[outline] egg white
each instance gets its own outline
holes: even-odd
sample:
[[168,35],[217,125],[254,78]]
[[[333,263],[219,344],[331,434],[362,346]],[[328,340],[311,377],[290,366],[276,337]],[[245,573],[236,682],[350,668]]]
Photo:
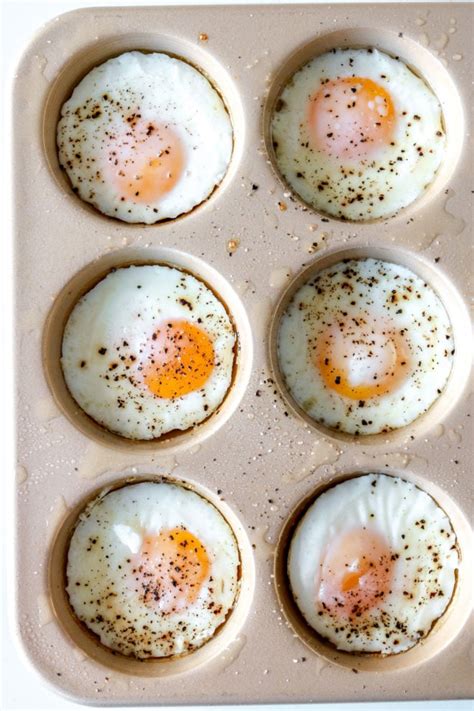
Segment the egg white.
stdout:
[[[306,512],[298,525],[291,542],[288,559],[288,574],[294,599],[309,625],[338,648],[349,652],[395,654],[409,649],[430,632],[434,623],[443,615],[454,593],[459,556],[456,540],[449,518],[431,497],[413,484],[398,477],[376,474],[368,474],[342,482],[320,495]],[[348,620],[324,610],[318,603],[318,593],[321,581],[321,569],[328,548],[336,536],[362,527],[380,534],[385,538],[392,553],[399,556],[394,564],[391,590],[376,607],[371,609],[359,618],[352,616]]]
[[[185,430],[198,424],[211,415],[223,401],[232,381],[236,337],[232,322],[223,304],[205,284],[195,277],[174,267],[162,265],[146,265],[121,268],[110,273],[79,300],[68,319],[63,335],[61,364],[68,389],[81,408],[94,420],[111,431],[127,438],[142,440],[156,439],[173,430]],[[169,319],[183,319],[194,324],[206,332],[212,343],[214,351],[214,362],[211,374],[202,387],[179,397],[161,398],[136,382],[132,383],[126,378],[115,380],[125,374],[139,378],[140,356],[158,323]],[[120,356],[135,355],[137,359],[127,372]],[[111,363],[116,363],[117,367],[110,372]]]
[[[165,482],[144,482],[103,493],[92,502],[80,516],[70,542],[67,561],[67,591],[70,603],[76,615],[100,640],[103,645],[122,654],[139,658],[164,657],[193,651],[210,639],[227,618],[235,603],[238,592],[239,553],[234,535],[228,523],[214,506],[200,495],[182,486]],[[145,536],[157,535],[163,530],[170,530],[183,527],[203,543],[211,562],[210,579],[203,584],[196,601],[185,609],[164,615],[158,606],[144,603],[134,589],[133,556],[139,552]]]
[[[368,258],[356,260],[346,260],[324,269],[297,290],[287,307],[281,319],[278,336],[278,360],[287,388],[300,407],[314,420],[328,427],[351,434],[374,434],[402,427],[412,422],[428,409],[439,396],[446,384],[452,368],[454,348],[452,329],[448,316],[439,298],[432,288],[407,268],[396,264]],[[328,388],[313,360],[313,346],[327,324],[337,324],[343,314],[356,318],[362,314],[370,318],[384,318],[395,331],[404,331],[413,366],[404,381],[393,391],[365,400],[363,405]],[[392,302],[392,290],[403,297]],[[344,288],[349,282],[353,289]]]
[[[357,221],[371,220],[392,215],[418,198],[432,182],[444,156],[446,140],[439,101],[428,86],[401,61],[374,49],[338,49],[316,57],[295,73],[282,92],[271,125],[276,161],[283,176],[294,191],[307,203],[316,209],[342,219]],[[306,117],[308,103],[324,80],[334,80],[344,77],[362,77],[370,79],[386,90],[394,104],[396,123],[393,139],[395,145],[386,147],[374,156],[352,163],[327,155],[323,151],[312,148]],[[343,176],[341,171],[342,166],[353,170]]]
[[[103,213],[127,222],[143,222],[149,224],[187,212],[207,198],[224,176],[230,161],[233,143],[232,125],[222,99],[204,75],[184,61],[159,53],[145,54],[134,50],[108,60],[88,73],[75,88],[70,98],[62,107],[57,132],[59,159],[78,195]],[[122,132],[129,112],[139,112],[142,121],[158,122],[175,130],[185,149],[185,169],[180,179],[171,191],[156,201],[148,204],[136,202],[130,198],[124,199],[117,187],[111,181],[104,178],[109,149],[113,144],[113,135]]]

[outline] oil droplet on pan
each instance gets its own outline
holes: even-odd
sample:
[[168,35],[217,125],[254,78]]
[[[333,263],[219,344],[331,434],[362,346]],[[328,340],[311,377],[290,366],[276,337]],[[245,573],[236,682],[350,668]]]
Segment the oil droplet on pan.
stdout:
[[227,253],[232,254],[236,252],[240,244],[240,240],[236,238],[234,238],[227,241]]

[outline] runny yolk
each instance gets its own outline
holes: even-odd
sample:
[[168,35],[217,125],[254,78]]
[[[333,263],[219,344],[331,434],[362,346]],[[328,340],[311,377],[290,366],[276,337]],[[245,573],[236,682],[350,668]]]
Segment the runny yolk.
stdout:
[[149,535],[145,537],[140,551],[133,561],[133,572],[139,584],[139,593],[144,602],[151,605],[157,605],[162,612],[169,613],[185,609],[196,601],[203,585],[209,579],[211,563],[206,549],[197,537],[185,529],[175,528],[168,530],[162,530],[158,535]]
[[391,588],[393,573],[393,564],[392,555],[387,543],[381,535],[375,531],[364,528],[351,530],[340,536],[331,544],[322,563],[319,589],[317,593],[317,605],[329,611],[346,616],[356,615],[378,606]]
[[326,386],[340,395],[355,400],[365,400],[395,391],[405,380],[410,372],[410,354],[404,336],[383,323],[376,320],[369,326],[364,318],[345,319],[330,327],[319,337],[315,351],[315,364]]
[[392,143],[395,121],[395,113],[393,103],[389,93],[381,86],[370,79],[359,77],[345,77],[324,83],[309,102],[308,115],[308,126],[312,144],[317,149],[331,156],[343,159],[356,159],[363,158]]
[[183,145],[175,130],[170,127],[132,117],[126,122],[122,133],[116,134],[108,154],[108,169],[119,193],[119,199],[141,203],[155,203],[173,189],[183,174],[185,162]]
[[154,331],[148,345],[149,359],[144,369],[144,381],[149,390],[158,397],[169,399],[186,395],[203,387],[206,382],[211,375],[214,367],[214,350],[212,342],[207,333],[197,325],[183,319],[164,322]]

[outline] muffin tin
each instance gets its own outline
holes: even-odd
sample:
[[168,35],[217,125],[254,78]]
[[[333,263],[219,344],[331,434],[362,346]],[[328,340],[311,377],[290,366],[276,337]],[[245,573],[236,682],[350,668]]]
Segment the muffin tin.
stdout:
[[[469,626],[472,554],[469,522],[470,476],[468,381],[471,357],[468,314],[470,158],[466,109],[470,82],[470,6],[464,3],[429,4],[307,5],[82,9],[62,16],[42,28],[23,56],[16,79],[14,117],[17,349],[17,557],[16,576],[18,632],[29,659],[49,684],[78,702],[113,705],[290,702],[471,697],[472,630]],[[241,590],[236,608],[215,638],[195,653],[181,658],[142,663],[111,654],[96,644],[73,619],[64,592],[64,552],[77,512],[98,492],[125,482],[164,477],[180,481],[210,498],[233,526],[241,552]],[[391,433],[358,439],[325,430],[307,418],[287,395],[274,357],[278,316],[303,278],[341,258],[373,256],[404,264],[428,280],[442,298],[454,326],[456,350],[452,377],[436,404],[411,426]],[[288,541],[298,516],[320,491],[342,478],[370,470],[401,475],[430,492],[449,515],[456,531],[462,558],[455,595],[446,613],[427,638],[407,653],[387,658],[343,654],[324,643],[303,623],[288,591],[285,560]],[[113,266],[140,263],[172,263],[201,276],[222,298],[233,317],[240,343],[233,387],[219,411],[198,428],[163,442],[129,443],[97,427],[75,405],[65,387],[59,366],[61,330],[75,300]],[[311,56],[336,46],[374,46],[404,60],[430,84],[442,103],[448,138],[447,155],[441,170],[422,198],[395,217],[370,224],[342,222],[313,212],[293,197],[277,175],[269,139],[269,117],[283,82]],[[110,57],[131,49],[163,51],[186,59],[204,71],[221,92],[233,121],[235,144],[229,172],[210,198],[188,215],[156,225],[129,225],[103,216],[74,195],[56,160],[55,129],[61,104],[87,70]]]

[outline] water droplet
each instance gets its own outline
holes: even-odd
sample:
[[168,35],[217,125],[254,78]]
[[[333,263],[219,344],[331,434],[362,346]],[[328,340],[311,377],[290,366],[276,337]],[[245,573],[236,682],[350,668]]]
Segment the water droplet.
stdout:
[[42,55],[35,55],[35,60],[36,58],[37,65],[41,73],[43,74],[45,69],[46,69],[48,62],[47,58]]
[[26,468],[22,465],[18,464],[16,468],[16,481],[17,485],[21,485],[22,484],[26,481],[28,477],[28,473]]
[[432,245],[436,240],[442,236],[454,237],[462,233],[466,226],[465,222],[462,218],[455,215],[448,210],[448,202],[456,195],[452,189],[448,189],[443,206],[436,211],[436,213],[431,215],[431,220],[435,227],[435,233],[421,233],[421,237],[418,245],[420,249],[426,249]]
[[433,43],[435,48],[439,50],[441,50],[445,48],[449,40],[449,36],[445,33],[441,33],[439,37],[435,39]]
[[428,47],[430,43],[430,39],[428,35],[429,34],[423,33],[419,35],[418,40],[422,46],[427,47]]
[[19,330],[23,332],[28,333],[40,327],[42,319],[42,314],[38,306],[32,306],[32,308],[24,311],[19,315],[18,322],[18,326]]
[[321,676],[325,670],[326,670],[330,667],[329,663],[321,660],[318,661],[318,665],[317,672],[318,676]]
[[122,238],[122,245],[125,246],[129,246],[134,245],[139,242],[142,238],[142,236],[140,235],[134,235],[132,236],[126,236]]
[[251,311],[252,319],[258,323],[265,323],[270,316],[272,308],[272,301],[267,297],[263,297],[256,303],[252,304]]
[[424,458],[417,455],[410,455],[408,462],[410,469],[418,472],[425,471],[428,465],[428,461]]
[[463,55],[459,53],[452,55],[453,62],[454,61],[461,61],[463,59]]
[[48,513],[46,520],[46,527],[49,538],[51,538],[68,512],[68,508],[64,498],[61,494],[55,500]]
[[220,668],[222,672],[229,667],[237,660],[241,653],[246,643],[247,639],[245,635],[241,634],[235,638],[223,652],[219,657],[220,663]]
[[443,435],[445,430],[444,425],[440,423],[433,428],[432,435],[433,438],[439,438]]
[[406,469],[410,462],[416,469],[421,469],[425,467],[427,463],[424,459],[415,455],[410,455],[405,452],[394,452],[374,455],[364,451],[356,451],[353,456],[352,462],[358,467],[376,467],[379,471],[387,467],[392,467],[398,469]]
[[460,444],[462,440],[461,434],[456,430],[452,429],[448,429],[446,432],[447,437],[449,441],[453,444]]
[[34,417],[40,422],[47,422],[55,418],[60,416],[60,412],[57,407],[55,403],[51,397],[45,397],[35,402],[32,407],[32,412]]
[[311,448],[307,455],[298,461],[294,468],[283,475],[282,481],[286,483],[298,482],[310,475],[319,467],[326,464],[333,464],[338,460],[341,454],[340,450],[336,448],[333,444],[326,440],[318,440],[311,445]]
[[245,280],[246,281],[241,281],[236,283],[234,286],[235,289],[238,294],[243,295],[248,289],[249,282]]
[[45,593],[40,593],[37,598],[38,612],[38,622],[40,627],[50,623],[54,618],[52,608],[50,603],[49,596]]
[[291,276],[291,269],[288,267],[280,267],[272,271],[269,278],[269,287],[280,289],[290,280]]
[[252,540],[253,545],[256,557],[264,561],[271,559],[273,557],[275,550],[275,546],[272,542],[268,540],[267,535],[269,528],[267,525],[256,528]]
[[73,655],[78,662],[82,662],[86,660],[87,656],[81,649],[77,647],[73,647],[72,652]]
[[[78,476],[83,479],[94,479],[109,472],[118,473],[117,469],[124,472],[128,467],[135,467],[144,466],[149,463],[153,453],[136,452],[135,450],[130,452],[122,451],[116,451],[99,445],[95,443],[90,443],[87,447],[84,455],[78,465]],[[163,469],[165,473],[169,473],[178,465],[174,456],[166,456],[159,459],[159,466]]]

